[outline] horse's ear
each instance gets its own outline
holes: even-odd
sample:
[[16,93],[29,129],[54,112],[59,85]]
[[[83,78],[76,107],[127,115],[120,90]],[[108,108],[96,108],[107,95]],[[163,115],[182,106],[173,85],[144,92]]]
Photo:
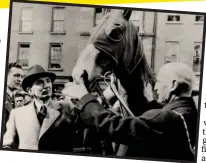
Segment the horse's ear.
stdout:
[[108,8],[103,8],[103,14],[105,15],[110,12],[111,12],[112,9]]
[[122,14],[125,19],[128,20],[129,20],[130,17],[132,13],[132,10],[124,10]]

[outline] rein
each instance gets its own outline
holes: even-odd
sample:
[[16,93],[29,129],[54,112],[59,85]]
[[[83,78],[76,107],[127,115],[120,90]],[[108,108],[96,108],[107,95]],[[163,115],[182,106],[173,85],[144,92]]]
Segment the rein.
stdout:
[[[99,95],[101,99],[107,106],[110,110],[114,112],[114,110],[116,115],[117,114],[119,115],[115,110],[107,99],[105,97],[100,86],[98,81],[102,81],[103,78],[104,83],[111,88],[112,92],[114,93],[116,97],[124,108],[129,115],[130,116],[135,117],[135,116],[129,108],[119,93],[117,88],[118,82],[117,84],[117,79],[114,73],[112,72],[107,72],[102,76],[98,77],[96,80],[91,83],[91,84],[94,88],[95,90]],[[110,75],[110,80],[111,82],[109,84],[106,80],[108,79],[107,75]],[[113,76],[114,81],[111,81],[112,78],[111,76]]]
[[120,95],[117,89],[116,84],[117,86],[117,81],[116,77],[114,73],[110,74],[113,76],[114,81],[111,82],[109,86],[110,86],[111,89],[119,101],[128,113],[130,115],[128,116],[136,117],[134,115],[127,105],[123,99]]

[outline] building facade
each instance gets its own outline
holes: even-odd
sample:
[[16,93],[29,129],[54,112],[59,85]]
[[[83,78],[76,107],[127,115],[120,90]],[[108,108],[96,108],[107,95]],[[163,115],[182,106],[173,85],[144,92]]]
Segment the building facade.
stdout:
[[[9,58],[9,62],[19,61],[24,67],[25,71],[27,71],[29,67],[35,64],[40,64],[47,70],[53,72],[58,76],[54,86],[55,91],[61,90],[63,88],[63,84],[71,80],[71,73],[80,53],[86,45],[92,29],[98,22],[104,14],[104,10],[100,8],[93,8],[69,6],[50,5],[27,3],[13,3],[12,13]],[[170,62],[178,62],[180,61],[186,63],[192,67],[196,74],[198,80],[200,73],[201,47],[203,31],[203,16],[197,15],[190,15],[142,11],[133,11],[131,19],[137,27],[144,46],[145,55],[152,69],[157,73],[160,67],[164,64]]]

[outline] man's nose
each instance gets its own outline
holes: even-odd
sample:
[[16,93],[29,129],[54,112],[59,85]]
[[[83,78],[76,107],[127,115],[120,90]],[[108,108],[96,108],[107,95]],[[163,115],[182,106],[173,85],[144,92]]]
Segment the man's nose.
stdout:
[[20,76],[16,79],[18,79],[18,81],[22,81],[23,79],[24,78]]
[[50,84],[46,82],[44,82],[44,88],[49,88],[50,86]]

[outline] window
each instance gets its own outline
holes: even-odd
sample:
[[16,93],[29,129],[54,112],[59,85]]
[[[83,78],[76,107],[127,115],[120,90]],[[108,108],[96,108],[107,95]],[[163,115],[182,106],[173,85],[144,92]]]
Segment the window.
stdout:
[[195,18],[195,22],[198,22],[203,23],[204,19],[204,16],[202,15],[196,15]]
[[101,8],[95,8],[95,20],[94,25],[95,27],[98,23],[99,25],[99,23],[103,16],[103,9]]
[[167,41],[166,44],[166,49],[165,54],[166,52],[165,57],[165,63],[177,62],[177,61],[179,54],[179,42],[173,41],[175,42],[171,41]]
[[182,21],[180,19],[180,15],[167,15],[167,22],[170,23],[176,23]]
[[132,13],[130,19],[131,21],[132,19],[132,23],[133,22],[135,26],[140,26],[141,19],[142,13],[141,15],[141,11],[132,11]]
[[21,16],[20,27],[20,31],[23,32],[32,32],[32,9],[34,8],[22,8]]
[[201,57],[202,47],[202,43],[200,42],[195,42],[194,44],[194,48],[193,63],[193,71],[196,72],[200,72],[201,62]]
[[66,8],[62,7],[54,7],[53,9],[52,24],[52,32],[64,32],[64,9]]
[[61,68],[62,54],[62,43],[51,43],[50,45],[50,49],[49,64],[49,69],[61,69],[62,67]]
[[142,15],[143,12],[141,11],[132,11],[132,13],[130,19],[134,24],[137,28],[138,33],[140,30],[141,25]]
[[27,66],[28,68],[28,60],[30,52],[30,43],[19,43],[18,53],[17,62],[22,65],[22,66],[26,68]]

